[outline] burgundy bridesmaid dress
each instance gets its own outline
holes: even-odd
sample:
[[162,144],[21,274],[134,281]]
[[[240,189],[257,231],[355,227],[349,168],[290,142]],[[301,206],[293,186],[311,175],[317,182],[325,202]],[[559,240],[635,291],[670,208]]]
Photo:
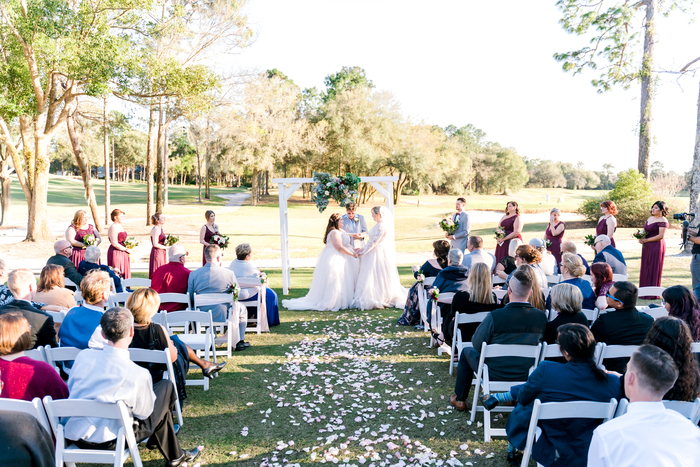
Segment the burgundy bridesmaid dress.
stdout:
[[[161,266],[167,263],[167,254],[165,249],[161,249],[152,247],[150,255],[149,266],[149,280],[155,271]],[[166,236],[161,228],[161,232],[158,239],[158,244],[165,245]],[[152,245],[153,243],[152,236],[148,236],[151,238]]]
[[[600,235],[607,235],[608,230],[607,227],[606,219],[605,218],[601,220],[600,220],[596,228],[596,237]],[[616,246],[615,241],[613,237],[610,237],[611,243],[611,245],[615,248]],[[613,233],[616,231],[617,227],[616,225]]]
[[[70,259],[78,269],[79,263],[85,259],[85,248],[81,247],[75,247],[74,245]],[[78,242],[82,242],[85,236],[90,235],[94,235],[94,227],[89,224],[87,229],[76,230],[75,241]]]
[[[639,287],[650,286],[661,286],[661,281],[666,248],[665,239],[660,239],[662,240],[649,242],[642,245],[642,250]],[[646,238],[650,238],[658,235],[661,227],[669,228],[668,222],[659,222],[651,223],[645,222],[644,229],[646,232]],[[645,296],[640,298],[649,300],[658,299],[658,296]]]
[[561,225],[564,225],[564,230],[558,235],[553,235],[549,225],[548,226],[545,233],[546,238],[552,243],[547,249],[555,258],[557,263],[557,268],[561,261],[561,248],[562,240],[565,230],[565,224],[562,223],[564,222],[560,222],[554,226],[557,228]]
[[[119,250],[110,245],[107,252],[107,265],[121,272],[122,278],[127,279],[131,278],[130,265],[131,267],[131,260],[130,255],[127,251]],[[127,237],[127,233],[123,231],[118,234],[117,240],[120,245],[125,246],[124,243]]]
[[[501,221],[499,225],[505,232],[506,236],[514,232],[514,224],[515,220],[520,216],[516,215],[505,219]],[[497,264],[503,257],[508,256],[509,246],[512,239],[504,241],[500,246],[497,246],[495,252],[496,260]],[[522,237],[519,233],[515,238],[519,238],[522,242]]]
[[[211,238],[219,232],[212,232],[205,224],[205,228],[204,241],[208,243],[212,242],[211,241]],[[207,245],[203,245],[202,265],[205,266],[206,262],[204,255],[204,250],[206,249]]]

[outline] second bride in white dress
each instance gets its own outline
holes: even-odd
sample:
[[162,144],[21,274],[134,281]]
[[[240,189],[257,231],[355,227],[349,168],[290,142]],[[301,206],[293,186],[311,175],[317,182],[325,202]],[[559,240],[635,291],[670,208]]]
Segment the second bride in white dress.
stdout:
[[282,301],[283,306],[289,310],[303,310],[336,311],[349,308],[353,299],[356,280],[359,268],[358,255],[352,249],[350,236],[339,229],[340,215],[334,212],[330,217],[324,238],[325,247],[319,255],[308,294],[304,297]]

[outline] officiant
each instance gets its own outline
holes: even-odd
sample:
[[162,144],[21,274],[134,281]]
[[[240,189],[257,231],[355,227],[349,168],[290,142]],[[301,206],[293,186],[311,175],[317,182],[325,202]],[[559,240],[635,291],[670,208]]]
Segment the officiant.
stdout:
[[354,203],[348,203],[346,206],[346,214],[342,216],[341,223],[341,229],[350,235],[353,248],[362,248],[364,245],[364,239],[368,231],[364,217],[356,213],[357,205]]

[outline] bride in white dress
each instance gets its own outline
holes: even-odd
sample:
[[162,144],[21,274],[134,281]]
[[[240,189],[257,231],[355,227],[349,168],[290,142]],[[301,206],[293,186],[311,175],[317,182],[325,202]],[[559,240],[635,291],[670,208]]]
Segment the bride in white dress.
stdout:
[[364,248],[356,250],[361,257],[359,274],[351,307],[364,310],[390,307],[403,308],[407,298],[408,291],[400,283],[396,262],[396,258],[393,217],[387,208],[382,206],[372,208],[371,212],[376,224],[368,233],[368,241]]
[[307,296],[295,299],[283,300],[282,305],[289,310],[303,310],[336,311],[349,308],[353,297],[359,266],[358,254],[352,250],[350,236],[339,229],[340,215],[334,212],[330,217],[324,238],[325,247],[318,257],[311,284]]

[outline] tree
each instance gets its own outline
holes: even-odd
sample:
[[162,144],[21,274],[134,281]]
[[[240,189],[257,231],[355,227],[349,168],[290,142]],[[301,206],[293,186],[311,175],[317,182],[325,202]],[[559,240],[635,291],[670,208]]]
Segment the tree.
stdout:
[[[648,180],[652,139],[652,106],[653,96],[654,46],[656,38],[656,26],[657,12],[666,15],[677,9],[683,10],[694,0],[641,0],[634,2],[627,0],[603,0],[592,2],[588,0],[558,0],[557,5],[562,12],[563,16],[560,22],[567,32],[590,37],[589,45],[574,51],[554,54],[554,58],[562,63],[563,71],[572,71],[575,75],[586,69],[597,70],[600,75],[591,82],[600,92],[609,91],[615,84],[627,89],[638,79],[641,85],[641,102],[639,126],[639,144],[638,169]],[[644,34],[642,62],[635,60],[635,51],[639,49],[641,31],[640,24]],[[644,16],[642,21],[637,16]]]
[[327,76],[324,81],[326,88],[323,98],[324,103],[334,100],[338,94],[344,91],[360,88],[366,88],[370,89],[374,88],[372,81],[367,78],[364,69],[356,66],[352,67],[343,66],[339,72]]

